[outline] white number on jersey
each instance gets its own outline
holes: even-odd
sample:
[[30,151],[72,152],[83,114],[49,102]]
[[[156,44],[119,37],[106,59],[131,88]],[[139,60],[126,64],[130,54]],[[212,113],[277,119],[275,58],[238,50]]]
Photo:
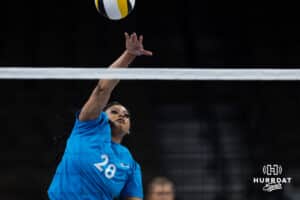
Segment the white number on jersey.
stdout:
[[[101,157],[103,161],[99,163],[95,163],[94,166],[98,169],[99,169],[100,173],[101,172],[105,171],[104,172],[105,177],[109,179],[113,178],[116,172],[116,166],[113,164],[107,164],[109,163],[109,159],[107,155],[105,154],[101,155]],[[106,169],[103,168],[107,167],[106,168]]]

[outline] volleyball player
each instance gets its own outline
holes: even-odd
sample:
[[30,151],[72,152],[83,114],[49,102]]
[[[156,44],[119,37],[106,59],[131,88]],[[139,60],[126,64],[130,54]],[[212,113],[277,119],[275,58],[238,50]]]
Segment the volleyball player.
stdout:
[[[123,137],[129,133],[130,127],[130,115],[126,107],[118,103],[107,104],[109,100],[111,93],[120,80],[99,80],[91,95],[79,113],[76,114],[76,120],[71,134],[68,140],[64,154],[57,168],[51,184],[48,190],[48,195],[51,200],[111,200],[117,197],[128,200],[138,200],[143,198],[141,171],[139,164],[135,161],[127,148],[121,144]],[[127,67],[139,55],[151,56],[153,52],[143,49],[143,36],[137,36],[136,33],[129,35],[125,32],[126,50],[109,68],[116,68]]]

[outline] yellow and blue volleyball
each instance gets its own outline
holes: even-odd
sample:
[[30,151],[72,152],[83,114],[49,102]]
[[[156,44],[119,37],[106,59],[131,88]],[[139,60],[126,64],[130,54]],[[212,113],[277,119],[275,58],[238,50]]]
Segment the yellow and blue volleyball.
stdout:
[[119,20],[124,18],[131,13],[131,12],[134,8],[135,4],[135,0],[95,0],[95,5],[98,12],[109,19],[114,20]]

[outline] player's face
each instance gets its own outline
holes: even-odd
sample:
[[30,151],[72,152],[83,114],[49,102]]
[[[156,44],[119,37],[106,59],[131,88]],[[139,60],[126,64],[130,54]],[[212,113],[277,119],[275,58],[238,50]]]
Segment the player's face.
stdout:
[[149,200],[174,200],[175,198],[175,197],[172,186],[169,184],[164,184],[162,185],[153,185],[152,190],[152,191],[149,195]]
[[118,132],[123,133],[128,133],[130,129],[130,117],[129,113],[125,107],[121,105],[114,105],[110,107],[106,110],[109,120],[113,123],[114,126],[112,127],[118,131]]

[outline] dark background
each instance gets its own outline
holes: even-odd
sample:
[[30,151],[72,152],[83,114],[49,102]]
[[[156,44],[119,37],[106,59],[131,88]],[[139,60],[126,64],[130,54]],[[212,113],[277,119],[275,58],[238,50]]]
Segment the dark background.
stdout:
[[[153,176],[161,175],[168,176],[176,183],[178,199],[197,200],[251,200],[266,199],[295,200],[300,198],[299,183],[300,132],[298,115],[300,107],[299,82],[274,82],[150,81],[122,81],[113,94],[112,100],[117,100],[128,106],[133,115],[132,134],[124,141],[142,167],[145,186]],[[155,51],[152,58],[140,57],[132,64],[136,67],[205,67],[216,68],[220,67],[237,68],[298,68],[300,46],[298,26],[299,26],[297,6],[290,3],[261,1],[145,1],[137,0],[134,12],[125,20],[113,22],[105,19],[96,12],[92,1],[1,1],[0,66],[30,66],[39,67],[61,66],[74,67],[106,67],[124,51],[123,31],[142,33],[145,37],[144,43],[145,48]],[[95,85],[97,81],[81,81],[0,80],[1,134],[0,146],[1,162],[0,199],[6,200],[25,199],[45,199],[46,191],[64,148],[64,142],[73,125],[75,112],[82,106]],[[270,193],[261,192],[263,185],[252,184],[252,177],[262,176],[262,166],[271,163],[283,165],[284,176],[293,177],[292,185],[284,185],[284,190]]]
[[99,66],[108,65],[123,49],[123,31],[141,33],[145,35],[145,46],[155,52],[154,58],[138,60],[137,64],[151,66],[179,66],[198,67],[203,65],[213,67],[227,65],[231,67],[267,67],[272,68],[285,67],[297,67],[299,63],[300,42],[299,37],[299,22],[298,7],[292,2],[260,1],[256,0],[247,2],[231,0],[225,1],[218,0],[202,1],[187,0],[183,1],[174,0],[160,1],[156,0],[148,1],[137,0],[134,12],[127,19],[120,21],[114,21],[106,20],[96,12],[93,0],[85,1],[62,1],[54,0],[45,2],[31,0],[25,1],[18,0],[14,1],[1,1],[1,41],[0,46],[1,54],[1,65],[52,66]]

